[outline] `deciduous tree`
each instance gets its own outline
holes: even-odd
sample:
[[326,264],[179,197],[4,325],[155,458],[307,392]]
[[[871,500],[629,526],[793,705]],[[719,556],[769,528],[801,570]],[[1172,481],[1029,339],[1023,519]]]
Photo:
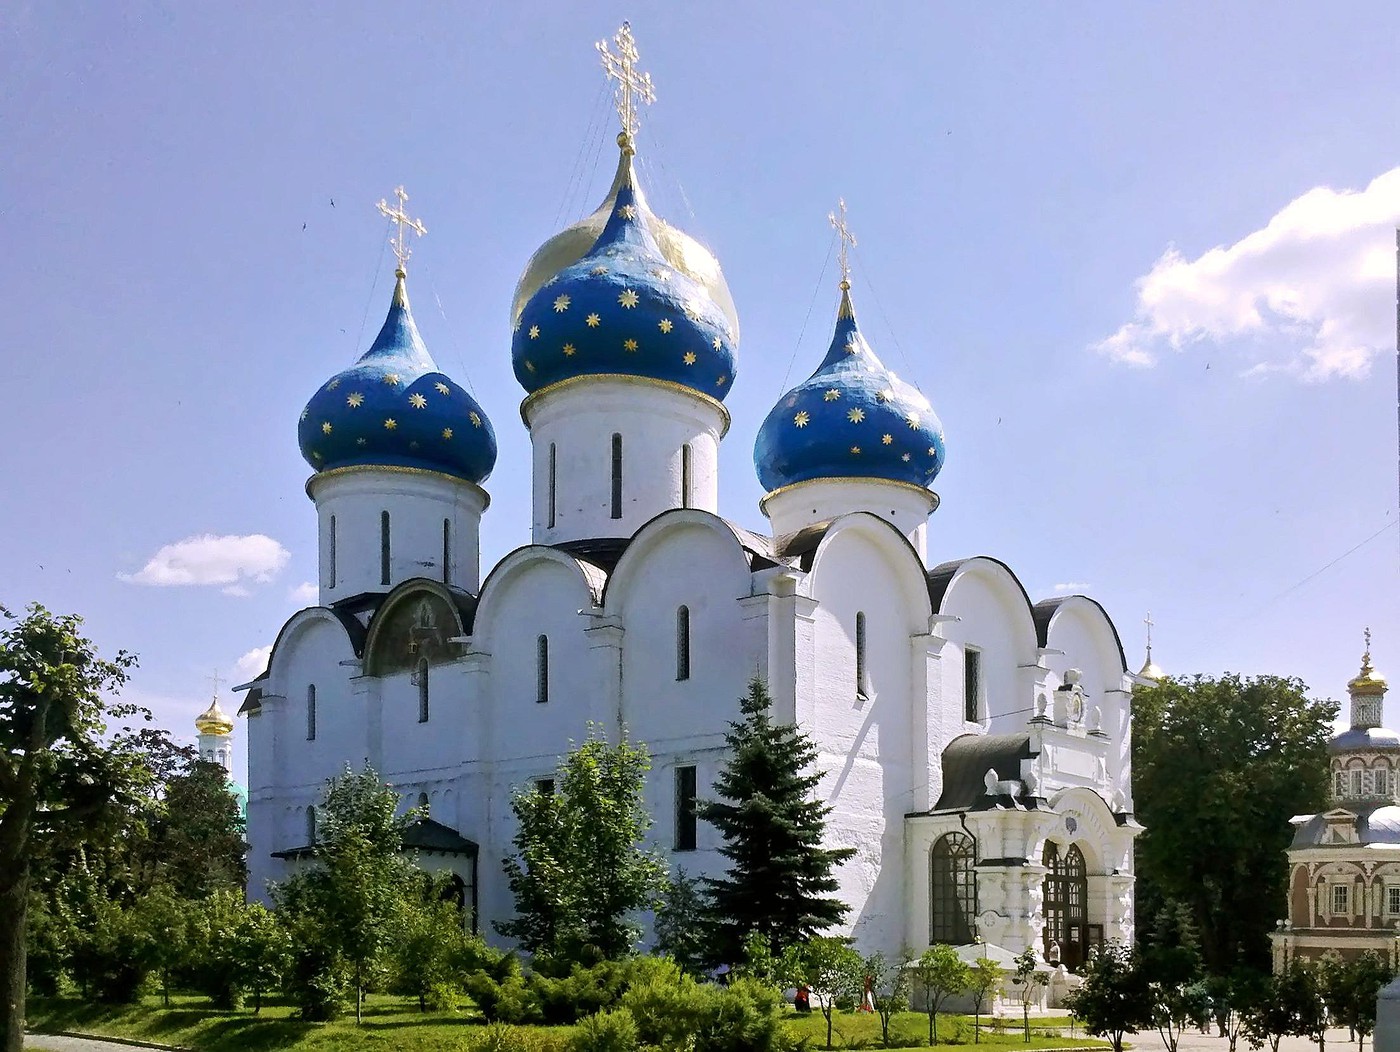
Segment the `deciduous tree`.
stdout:
[[1083,984],[1066,999],[1066,1005],[1075,1017],[1082,1020],[1088,1033],[1109,1038],[1115,1052],[1121,1052],[1124,1036],[1152,1026],[1153,999],[1148,980],[1137,958],[1129,948],[1119,943],[1111,943],[1092,954]]
[[698,803],[698,815],[716,827],[724,840],[720,851],[729,861],[728,873],[722,878],[706,878],[711,952],[714,963],[738,962],[746,938],[754,931],[764,935],[776,955],[789,946],[807,941],[844,919],[848,907],[832,894],[837,890],[834,867],[854,856],[854,849],[823,847],[825,825],[830,809],[815,793],[822,774],[815,768],[816,747],[795,725],[773,721],[770,698],[763,682],[755,677],[740,704],[741,719],[731,723],[726,738],[730,756],[714,789],[719,799]]
[[938,944],[925,951],[913,968],[913,982],[924,992],[925,1008],[929,1023],[929,1045],[937,1044],[937,1017],[941,1007],[948,997],[962,993],[971,983],[970,968],[950,945]]
[[864,992],[865,961],[846,939],[820,936],[807,941],[794,963],[798,965],[796,978],[797,982],[808,986],[822,1013],[827,1027],[826,1049],[832,1048],[833,1013],[837,1002],[846,999],[857,1000]]

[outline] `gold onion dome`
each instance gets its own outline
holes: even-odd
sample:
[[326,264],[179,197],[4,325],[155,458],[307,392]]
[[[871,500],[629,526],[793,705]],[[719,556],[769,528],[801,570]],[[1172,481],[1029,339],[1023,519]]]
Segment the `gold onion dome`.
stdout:
[[232,718],[221,709],[216,698],[211,701],[209,707],[196,718],[195,723],[199,733],[210,735],[227,735],[232,733],[234,726]]
[[1155,681],[1159,681],[1164,678],[1166,674],[1164,670],[1154,662],[1149,655],[1138,676]]
[[1388,690],[1388,683],[1384,676],[1372,668],[1369,646],[1363,656],[1360,672],[1348,684],[1348,689],[1351,694],[1362,696],[1381,696]]

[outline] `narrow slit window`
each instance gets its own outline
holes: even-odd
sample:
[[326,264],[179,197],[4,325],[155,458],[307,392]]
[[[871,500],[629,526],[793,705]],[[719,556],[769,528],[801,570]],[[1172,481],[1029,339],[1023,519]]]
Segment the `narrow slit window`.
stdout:
[[337,522],[335,514],[329,517],[328,545],[327,587],[332,590],[335,586],[337,573]]
[[442,537],[442,579],[444,584],[451,584],[451,524],[450,519],[444,519]]
[[419,661],[415,678],[417,683],[418,693],[418,722],[425,723],[429,720],[429,664],[425,657]]
[[551,442],[548,452],[547,479],[547,526],[551,529],[555,527],[557,510],[557,464],[556,445]]
[[549,702],[549,641],[546,635],[541,634],[537,638],[537,683],[536,702],[540,704]]
[[697,841],[697,817],[696,806],[697,768],[693,765],[686,765],[675,768],[675,851],[692,851],[696,849]]
[[856,676],[856,689],[859,697],[868,698],[871,694],[867,659],[867,639],[866,616],[864,612],[857,612],[855,622]]
[[692,455],[691,446],[688,442],[681,448],[681,503],[683,508],[690,508],[693,502],[692,489]]
[[317,826],[316,809],[314,805],[307,807],[306,816],[306,835],[309,846],[317,843]]
[[380,550],[381,572],[381,585],[390,585],[391,543],[390,530],[390,513],[385,509],[381,514],[381,539]]
[[1387,769],[1378,767],[1374,773],[1374,789],[1375,795],[1384,797],[1390,795],[1390,787],[1389,772]]
[[307,740],[316,740],[316,716],[317,694],[315,684],[307,686],[306,705],[306,721],[307,725],[306,734]]
[[536,779],[536,788],[540,795],[545,796],[552,796],[555,788],[555,780],[551,778]]
[[980,710],[981,672],[981,652],[968,646],[965,650],[964,685],[964,719],[969,722],[978,722]]
[[416,806],[424,812],[424,817],[427,817],[430,805],[428,795],[425,791],[418,794]]
[[690,612],[687,606],[682,605],[678,608],[676,616],[676,680],[681,681],[690,679]]
[[623,471],[623,448],[622,437],[620,433],[613,433],[611,441],[611,519],[622,519]]

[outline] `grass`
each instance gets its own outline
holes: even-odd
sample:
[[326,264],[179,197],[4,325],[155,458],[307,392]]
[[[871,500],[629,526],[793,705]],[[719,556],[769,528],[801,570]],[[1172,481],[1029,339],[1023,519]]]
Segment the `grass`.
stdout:
[[[483,1034],[485,1027],[476,1011],[421,1013],[411,999],[371,994],[365,1009],[363,1026],[356,1027],[353,1016],[328,1023],[305,1023],[292,1018],[292,1006],[276,1000],[265,1000],[261,1013],[214,1010],[202,996],[176,994],[167,1010],[156,995],[130,1006],[91,1005],[73,998],[30,998],[28,1011],[29,1027],[38,1032],[68,1031],[149,1041],[212,1052],[343,1052],[384,1049],[399,1052],[459,1052]],[[833,1043],[836,1048],[878,1048],[882,1044],[879,1018],[871,1013],[836,1013],[833,1022]],[[1034,1034],[1030,1045],[1022,1041],[1019,1021],[996,1034],[984,1018],[981,1046],[1042,1049],[1100,1043]],[[906,1047],[923,1045],[927,1038],[927,1017],[922,1013],[897,1013],[891,1024],[892,1044]],[[939,1044],[973,1045],[972,1017],[939,1014]],[[825,1019],[816,1010],[808,1016],[792,1016],[789,1025],[795,1037],[807,1038],[813,1049],[825,1046]],[[573,1031],[570,1027],[530,1027],[560,1039]]]

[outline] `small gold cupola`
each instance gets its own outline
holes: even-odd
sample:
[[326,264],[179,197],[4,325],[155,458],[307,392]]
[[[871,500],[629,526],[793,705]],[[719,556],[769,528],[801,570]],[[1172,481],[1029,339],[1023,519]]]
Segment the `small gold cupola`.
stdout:
[[1370,650],[1371,644],[1371,632],[1369,626],[1365,631],[1365,649],[1359,674],[1347,683],[1351,701],[1351,727],[1356,728],[1372,728],[1381,726],[1383,711],[1383,698],[1389,687],[1386,679],[1372,667]]

